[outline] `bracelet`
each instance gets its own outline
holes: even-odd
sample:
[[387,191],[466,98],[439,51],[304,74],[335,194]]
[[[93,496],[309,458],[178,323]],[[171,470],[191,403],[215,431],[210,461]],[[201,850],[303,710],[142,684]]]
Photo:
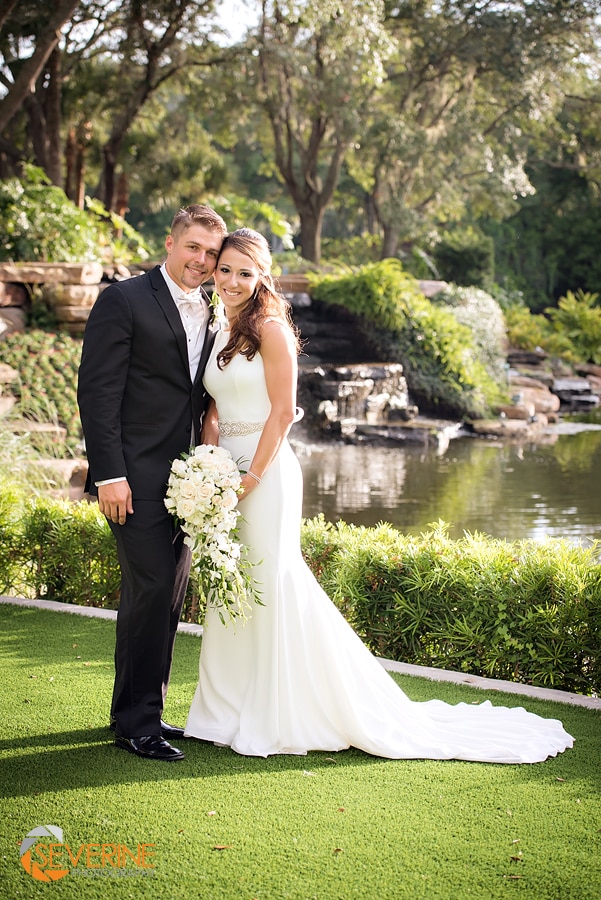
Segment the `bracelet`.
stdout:
[[252,471],[249,470],[245,473],[251,477],[259,484],[261,483],[262,479],[252,472]]

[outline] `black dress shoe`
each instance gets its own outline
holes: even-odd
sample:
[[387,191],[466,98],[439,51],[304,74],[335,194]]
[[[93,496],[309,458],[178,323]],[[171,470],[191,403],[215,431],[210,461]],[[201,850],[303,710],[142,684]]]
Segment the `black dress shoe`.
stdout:
[[129,738],[117,735],[115,737],[115,746],[122,749],[144,758],[154,759],[166,761],[175,761],[184,759],[184,753],[177,748],[171,745],[161,737],[155,735]]
[[183,738],[184,736],[184,729],[167,723],[165,721],[161,720],[160,724],[162,737],[169,740]]

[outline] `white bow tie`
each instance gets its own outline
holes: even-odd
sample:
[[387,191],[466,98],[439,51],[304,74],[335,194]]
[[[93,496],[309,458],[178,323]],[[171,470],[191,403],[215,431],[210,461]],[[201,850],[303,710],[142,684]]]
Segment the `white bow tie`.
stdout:
[[191,292],[189,293],[181,293],[175,297],[176,302],[184,302],[194,304],[202,304],[202,300],[200,292]]
[[205,311],[205,305],[199,292],[196,293],[176,295],[175,302],[179,310],[182,309],[188,314],[195,317],[204,317]]

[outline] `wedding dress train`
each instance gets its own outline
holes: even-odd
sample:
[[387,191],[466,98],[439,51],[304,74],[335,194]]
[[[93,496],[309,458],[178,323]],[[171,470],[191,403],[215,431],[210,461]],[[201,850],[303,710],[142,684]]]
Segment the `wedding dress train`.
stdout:
[[[186,735],[228,746],[240,754],[265,757],[272,754],[304,754],[308,751],[337,751],[353,746],[378,757],[452,759],[505,763],[535,763],[571,747],[574,741],[558,720],[541,718],[522,709],[493,706],[490,702],[450,705],[438,700],[411,702],[362,642],[318,584],[302,558],[299,537],[302,508],[302,477],[299,464],[287,441],[262,480],[239,506],[244,518],[240,530],[256,572],[265,606],[254,606],[249,622],[222,624],[215,608],[207,611],[199,665],[199,679],[185,729]],[[206,387],[217,403],[220,423],[235,423],[230,432],[250,430],[238,426],[264,422],[270,409],[260,354],[250,361],[238,355],[221,371],[216,364],[216,353],[224,346],[228,334],[218,333],[215,346],[204,376]],[[251,461],[261,432],[222,435],[219,442],[238,460]]]

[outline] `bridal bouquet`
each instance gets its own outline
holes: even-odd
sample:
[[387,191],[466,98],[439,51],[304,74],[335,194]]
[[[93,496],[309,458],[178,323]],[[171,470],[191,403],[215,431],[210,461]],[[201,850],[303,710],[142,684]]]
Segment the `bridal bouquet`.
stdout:
[[164,506],[178,519],[185,536],[184,541],[190,547],[192,555],[191,568],[206,602],[218,607],[221,620],[225,622],[222,610],[232,619],[239,618],[246,619],[251,599],[260,602],[251,572],[251,565],[241,553],[237,523],[240,514],[237,504],[242,475],[228,450],[212,445],[200,445],[172,463]]

